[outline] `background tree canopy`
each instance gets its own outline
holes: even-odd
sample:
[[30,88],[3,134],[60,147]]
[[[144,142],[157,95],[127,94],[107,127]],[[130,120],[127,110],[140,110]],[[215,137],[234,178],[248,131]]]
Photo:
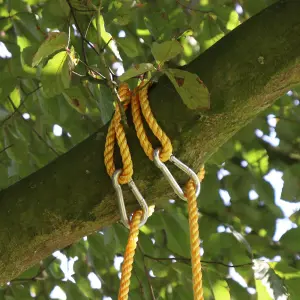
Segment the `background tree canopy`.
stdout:
[[[175,155],[198,171],[201,162],[206,164],[206,175],[199,198],[200,223],[205,300],[239,300],[298,299],[300,292],[300,216],[299,209],[300,183],[299,89],[300,77],[300,0],[242,0],[152,1],[112,0],[0,0],[0,272],[0,299],[10,300],[45,299],[116,299],[119,285],[120,267],[128,233],[120,223],[114,191],[103,164],[103,151],[107,125],[113,114],[116,100],[115,85],[124,80],[134,89],[143,73],[153,80],[150,95],[151,106],[158,121],[173,141]],[[127,134],[134,162],[134,180],[150,205],[155,203],[156,210],[141,231],[130,291],[130,299],[192,299],[192,291],[189,240],[186,202],[178,201],[162,175],[146,157],[139,146],[129,114]],[[132,194],[123,188],[129,213],[138,207]],[[187,179],[181,173],[173,170],[182,185]],[[198,75],[209,91],[195,85]]]

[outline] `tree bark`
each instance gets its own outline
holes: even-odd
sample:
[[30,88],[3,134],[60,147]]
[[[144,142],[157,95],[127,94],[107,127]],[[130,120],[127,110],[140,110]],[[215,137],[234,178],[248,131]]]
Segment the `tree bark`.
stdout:
[[[253,17],[230,33],[183,69],[198,74],[211,92],[211,109],[205,113],[189,110],[183,103],[169,81],[164,77],[150,90],[150,100],[153,112],[162,127],[171,139],[173,143],[175,155],[195,170],[240,129],[300,81],[300,0],[280,1]],[[28,177],[0,192],[0,283],[4,283],[14,278],[26,269],[49,255],[54,251],[65,247],[103,227],[118,221],[119,218],[115,193],[103,162],[103,152],[107,127],[105,127],[45,167]],[[127,136],[134,163],[134,181],[149,203],[158,203],[174,197],[174,193],[159,170],[147,158],[140,147],[131,123]],[[128,213],[133,211],[139,206],[131,193],[125,185],[123,189]],[[187,179],[181,172],[171,167],[182,185]]]

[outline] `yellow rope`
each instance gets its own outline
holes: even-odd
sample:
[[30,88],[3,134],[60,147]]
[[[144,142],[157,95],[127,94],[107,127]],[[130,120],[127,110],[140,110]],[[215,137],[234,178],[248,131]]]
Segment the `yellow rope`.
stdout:
[[[115,140],[117,140],[118,145],[120,149],[121,156],[122,158],[123,168],[122,172],[119,177],[119,183],[124,184],[128,183],[131,178],[133,174],[133,165],[129,149],[126,138],[124,129],[121,123],[121,115],[120,110],[118,105],[116,108],[114,116],[109,127],[106,139],[104,154],[104,161],[108,174],[111,178],[116,169],[114,162],[114,152]],[[126,110],[130,102],[131,92],[130,92],[127,84],[122,84],[119,88],[118,93],[122,103],[124,101],[124,110]]]
[[[172,145],[170,140],[158,124],[151,110],[148,99],[148,92],[149,82],[142,82],[139,87],[134,90],[132,94],[126,84],[121,85],[118,92],[121,100],[124,104],[125,111],[131,101],[133,122],[141,145],[146,155],[152,160],[154,150],[146,134],[143,124],[142,115],[143,115],[148,125],[161,144],[160,159],[163,162],[168,161],[172,153]],[[129,182],[133,174],[133,165],[124,130],[121,121],[121,114],[118,106],[115,113],[108,130],[105,147],[104,156],[104,160],[108,174],[112,176],[116,169],[114,163],[114,148],[116,139],[120,150],[123,166],[122,172],[119,178],[119,183],[124,184]],[[193,279],[194,300],[203,300],[202,274],[200,256],[200,244],[198,220],[198,212],[195,187],[193,181],[189,180],[186,185],[186,195],[188,202],[191,252]],[[140,220],[143,212],[139,210],[134,213],[130,225],[130,231],[127,245],[124,256],[124,261],[122,267],[122,273],[118,300],[127,300],[128,298],[132,265],[138,238]],[[204,176],[204,168],[202,168],[198,175],[201,181]]]
[[144,80],[134,92],[131,102],[133,120],[138,137],[141,145],[146,155],[153,161],[153,154],[154,150],[146,134],[143,124],[141,113],[141,111],[148,125],[161,144],[160,159],[162,162],[166,162],[170,157],[172,153],[172,145],[170,140],[168,137],[158,124],[152,112],[149,104],[148,95],[148,91],[149,83]]
[[139,226],[143,212],[141,210],[137,210],[133,215],[130,225],[130,230],[127,244],[126,249],[124,255],[124,260],[122,266],[121,274],[121,279],[119,291],[118,300],[126,300],[128,299],[130,283],[132,268],[135,252],[137,245],[139,230]]
[[[192,265],[193,283],[194,300],[204,300],[202,282],[202,273],[200,251],[200,244],[199,229],[198,220],[199,216],[198,215],[198,211],[195,186],[193,181],[190,179],[186,185],[186,195],[188,204],[189,224],[190,236],[191,258]],[[205,173],[204,168],[202,168],[198,174],[200,181],[202,181]]]

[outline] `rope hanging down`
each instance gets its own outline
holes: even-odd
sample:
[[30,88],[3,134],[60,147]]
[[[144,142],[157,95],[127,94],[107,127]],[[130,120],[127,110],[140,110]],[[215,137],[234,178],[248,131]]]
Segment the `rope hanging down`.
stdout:
[[[125,111],[131,102],[132,113],[134,125],[141,145],[145,153],[165,175],[175,192],[181,199],[187,200],[188,204],[190,235],[192,268],[193,274],[193,288],[195,300],[203,300],[202,275],[200,257],[200,243],[198,223],[198,218],[197,197],[200,191],[200,184],[198,179],[202,180],[204,176],[204,168],[198,173],[199,179],[196,174],[173,155],[171,141],[160,127],[152,113],[148,99],[148,92],[149,82],[143,82],[131,93],[126,84],[122,84],[118,92]],[[128,243],[124,255],[124,261],[122,267],[122,274],[118,299],[121,300],[127,300],[128,298],[133,259],[138,239],[139,228],[144,225],[148,217],[148,209],[147,204],[135,185],[132,179],[133,171],[133,165],[124,130],[121,121],[120,107],[116,107],[115,113],[108,130],[105,147],[104,156],[104,161],[106,166],[107,172],[113,180],[113,184],[117,192],[118,200],[122,223],[130,229]],[[119,184],[125,184],[127,183],[143,209],[135,212],[130,222],[128,220],[121,188]],[[169,160],[192,178],[186,183],[185,194],[181,189],[164,163]],[[161,143],[161,149],[154,149],[147,136],[143,125],[142,116],[143,115],[149,127]],[[113,159],[114,153],[115,141],[117,141],[121,154],[123,166],[123,170],[116,170]]]

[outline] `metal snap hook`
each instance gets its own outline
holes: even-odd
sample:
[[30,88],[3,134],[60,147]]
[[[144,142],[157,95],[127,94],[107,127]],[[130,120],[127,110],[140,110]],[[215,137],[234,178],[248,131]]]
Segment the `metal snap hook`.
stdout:
[[[187,201],[187,199],[185,196],[183,191],[165,164],[160,160],[159,155],[160,150],[155,148],[154,153],[154,162],[156,166],[160,169],[170,184],[174,191],[178,196],[180,198],[185,201]],[[172,154],[169,160],[170,161],[176,166],[188,175],[194,181],[196,189],[196,196],[197,198],[200,192],[200,181],[196,173],[182,162],[178,159]]]
[[[119,177],[123,169],[119,169],[114,172],[114,173],[112,177],[112,182],[117,194],[118,205],[121,219],[121,221],[125,227],[130,228],[130,225],[126,210],[125,205],[122,189],[120,184],[119,183]],[[139,225],[139,228],[143,226],[146,222],[148,218],[149,214],[149,209],[147,204],[145,200],[138,189],[133,180],[131,179],[128,183],[128,185],[137,200],[141,207],[143,211],[143,215],[141,221]]]

